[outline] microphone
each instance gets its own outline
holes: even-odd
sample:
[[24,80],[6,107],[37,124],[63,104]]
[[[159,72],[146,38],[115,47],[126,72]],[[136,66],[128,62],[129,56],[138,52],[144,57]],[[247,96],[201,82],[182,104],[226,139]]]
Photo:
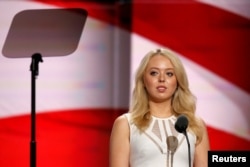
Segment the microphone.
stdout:
[[179,117],[178,115],[177,121],[175,123],[175,128],[179,133],[183,133],[185,136],[187,141],[188,147],[188,153],[189,167],[191,167],[191,160],[190,145],[189,140],[186,130],[188,126],[188,122],[189,124],[187,117],[184,115],[180,115]]
[[186,116],[184,115],[180,115],[177,119],[177,120],[175,124],[175,129],[180,133],[186,133],[186,129],[188,126],[188,120]]

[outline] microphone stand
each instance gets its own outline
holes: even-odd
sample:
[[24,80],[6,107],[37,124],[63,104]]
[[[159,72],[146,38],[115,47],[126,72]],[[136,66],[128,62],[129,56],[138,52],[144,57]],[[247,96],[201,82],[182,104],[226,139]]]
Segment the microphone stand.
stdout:
[[39,62],[43,62],[41,54],[37,53],[36,53],[32,55],[32,62],[30,66],[31,76],[31,133],[30,150],[30,167],[35,167],[36,165],[36,135],[35,131],[36,127],[36,105],[35,107],[36,99],[36,84],[35,80],[39,73],[39,65],[38,67]]
[[190,148],[190,144],[188,136],[186,130],[183,132],[186,138],[188,147],[188,155],[189,167],[191,167],[191,157]]
[[184,115],[180,115],[177,119],[176,123],[175,124],[175,128],[179,133],[183,133],[185,136],[187,141],[188,149],[188,155],[189,167],[191,167],[191,157],[190,148],[190,144],[188,136],[186,130],[188,126],[188,120],[186,116]]

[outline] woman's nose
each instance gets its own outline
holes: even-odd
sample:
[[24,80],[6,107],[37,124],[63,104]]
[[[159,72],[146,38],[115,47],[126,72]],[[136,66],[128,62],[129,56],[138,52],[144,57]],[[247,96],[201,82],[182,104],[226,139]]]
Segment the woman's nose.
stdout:
[[159,82],[165,82],[165,76],[161,74],[159,77]]

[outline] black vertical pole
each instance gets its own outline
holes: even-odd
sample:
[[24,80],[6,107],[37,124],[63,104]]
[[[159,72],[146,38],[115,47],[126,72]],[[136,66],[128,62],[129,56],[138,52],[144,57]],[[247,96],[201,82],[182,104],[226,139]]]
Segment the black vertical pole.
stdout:
[[31,76],[31,133],[30,150],[30,167],[36,167],[36,104],[36,84],[35,79],[36,81],[36,76],[37,76],[39,72],[39,68],[38,66],[39,62],[43,62],[42,58],[40,54],[37,53],[32,56],[32,62],[30,66]]

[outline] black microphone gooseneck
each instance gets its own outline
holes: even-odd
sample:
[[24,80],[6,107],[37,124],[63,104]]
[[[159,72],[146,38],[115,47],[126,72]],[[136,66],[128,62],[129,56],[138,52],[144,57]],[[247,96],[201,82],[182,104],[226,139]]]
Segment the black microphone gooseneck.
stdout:
[[179,133],[183,133],[185,136],[187,141],[188,147],[188,153],[189,167],[191,167],[191,157],[190,148],[190,144],[188,136],[186,130],[188,126],[188,122],[189,124],[187,117],[183,115],[180,115],[180,117],[179,115],[175,124],[175,128]]

